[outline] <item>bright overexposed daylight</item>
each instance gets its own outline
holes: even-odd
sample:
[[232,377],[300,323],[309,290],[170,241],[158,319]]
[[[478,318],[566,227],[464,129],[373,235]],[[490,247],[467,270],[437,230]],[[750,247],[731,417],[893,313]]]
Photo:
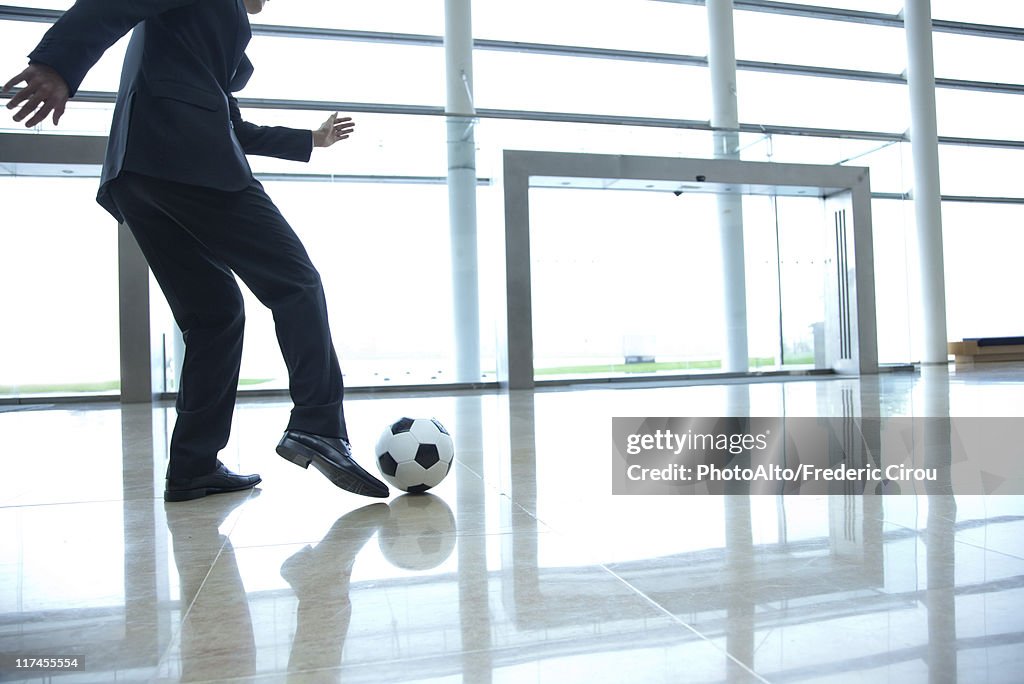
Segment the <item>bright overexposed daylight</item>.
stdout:
[[[247,51],[257,70],[241,97],[244,117],[256,123],[315,128],[326,112],[351,104],[358,127],[352,139],[304,164],[254,156],[250,163],[304,241],[324,278],[344,371],[354,386],[442,383],[453,380],[453,295],[447,190],[444,61],[444,3],[437,0],[344,3],[277,0],[252,20],[258,29]],[[692,157],[711,156],[711,132],[655,121],[708,121],[711,110],[706,16],[702,4],[659,0],[473,3],[473,105],[484,113],[473,121],[476,145],[481,381],[494,381],[504,316],[502,150],[513,149]],[[617,373],[634,346],[670,370],[716,368],[723,344],[722,287],[715,204],[711,195],[540,188],[531,191],[535,293],[533,316],[537,373],[549,376]],[[875,271],[880,363],[901,365],[919,359],[916,247],[909,197],[913,184],[910,143],[897,139],[911,124],[905,83],[856,78],[857,72],[898,76],[907,69],[906,41],[899,26],[740,10],[735,13],[738,100],[741,156],[745,160],[865,166],[871,171]],[[0,298],[0,316],[33,335],[0,335],[0,393],[114,391],[118,381],[116,225],[92,200],[98,166],[39,170],[0,162],[0,186],[6,204],[0,231],[3,289],[19,296]],[[1019,147],[968,143],[971,139],[1022,140],[1024,100],[1011,92],[937,88],[938,135],[966,142],[939,146],[950,339],[1017,334],[1024,325],[1024,314],[988,294],[1015,287],[1024,216],[1018,198]],[[814,328],[824,317],[820,286],[825,262],[820,202],[747,196],[743,208],[750,356],[753,367],[813,367]],[[933,34],[937,78],[1018,83],[1024,42],[951,32]],[[242,387],[285,388],[286,380],[269,313],[247,292],[247,328]],[[8,118],[0,122],[2,132],[103,135],[110,123],[111,103],[73,101],[58,128],[48,121],[28,131]],[[975,3],[933,1],[935,20],[1024,26],[1020,3],[997,0]],[[154,286],[154,353],[165,367],[165,388],[173,391],[181,351],[173,321]],[[0,63],[18,66],[50,24],[0,19]],[[127,36],[111,48],[82,83],[83,94],[116,92]],[[807,3],[869,13],[896,14],[901,2]],[[744,69],[744,63],[796,65],[853,72],[844,78],[767,68]],[[755,132],[757,126],[821,130],[820,135]],[[60,213],[43,231],[35,218],[41,203]],[[339,31],[335,39],[302,36],[302,27]],[[19,2],[22,7],[59,10],[68,2]],[[286,36],[260,33],[263,24],[290,29]],[[263,100],[309,103],[277,110]],[[514,42],[548,47],[517,51]],[[559,45],[585,50],[558,55]],[[326,71],[309,65],[340,64]]]
[[[1018,684],[1024,680],[1024,348],[1024,0],[0,0],[0,83],[23,79],[1,97],[0,148],[0,682],[226,682],[478,684]],[[104,29],[131,25],[145,9],[154,11],[99,56],[55,126],[33,103],[57,107]]]

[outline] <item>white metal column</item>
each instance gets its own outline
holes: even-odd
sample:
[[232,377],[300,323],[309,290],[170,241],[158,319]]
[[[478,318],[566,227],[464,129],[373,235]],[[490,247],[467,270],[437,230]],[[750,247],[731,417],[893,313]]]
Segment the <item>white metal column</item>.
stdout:
[[930,0],[906,0],[904,7],[905,30],[908,52],[908,79],[911,109],[911,137],[914,175],[913,197],[915,208],[923,324],[923,343],[921,361],[925,363],[946,363],[948,358],[945,289],[937,126],[931,7]]
[[[742,203],[742,193],[738,192],[716,195],[718,209],[722,258],[726,349],[722,370],[728,372],[747,372],[749,367],[748,350]],[[707,0],[706,4],[709,30],[709,63],[713,106],[711,124],[714,131],[714,157],[724,159],[739,159],[739,124],[736,81],[736,64],[733,22],[733,0]]]
[[476,196],[475,113],[473,94],[471,0],[446,0],[445,7],[446,110],[447,116],[448,181],[456,360],[456,382],[477,382],[481,378]]

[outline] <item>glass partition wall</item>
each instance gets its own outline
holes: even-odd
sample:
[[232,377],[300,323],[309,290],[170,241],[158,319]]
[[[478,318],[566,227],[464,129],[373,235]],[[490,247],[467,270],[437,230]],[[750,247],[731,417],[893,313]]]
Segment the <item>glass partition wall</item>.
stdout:
[[[332,321],[351,387],[446,384],[454,364],[450,247],[445,180],[447,174],[443,51],[444,3],[440,0],[385,0],[342,8],[330,2],[286,3],[260,15],[249,50],[257,70],[250,88],[240,94],[246,118],[260,123],[314,128],[335,109],[355,115],[358,131],[343,151],[316,154],[309,165],[254,158],[254,169],[310,247],[327,283]],[[511,10],[502,3],[473,2],[479,244],[481,384],[495,381],[502,300],[502,151],[509,149],[709,158],[712,148],[705,9],[700,1],[550,2],[532,0]],[[909,364],[918,358],[917,294],[904,44],[898,0],[864,2],[744,3],[735,13],[742,160],[867,166],[871,174],[879,362]],[[617,374],[629,355],[644,358],[654,336],[654,363],[714,364],[716,279],[697,277],[715,263],[695,256],[717,251],[707,197],[558,190],[535,191],[539,222],[557,223],[580,250],[571,265],[555,254],[538,254],[537,289],[558,292],[538,329],[538,370],[598,366]],[[993,243],[1016,245],[1024,222],[1024,195],[1013,171],[1024,163],[1024,82],[1013,66],[1024,61],[1024,20],[1015,4],[933,1],[949,338],[1021,334],[1024,313],[999,305],[999,296],[1018,281],[1013,248],[991,249]],[[0,191],[5,201],[0,236],[3,331],[0,335],[0,401],[34,401],[57,396],[118,393],[117,230],[92,200],[98,169],[70,163],[35,167],[6,158],[0,141]],[[801,199],[750,197],[744,201],[748,327],[752,368],[813,368],[816,267],[808,252],[807,211]],[[58,128],[46,123],[28,132],[9,118],[0,119],[0,135],[106,135],[126,39],[121,41],[92,70]],[[22,0],[0,8],[0,62],[16,67],[70,0]],[[283,369],[265,310],[249,297],[243,390],[284,388]],[[151,298],[166,376],[157,386],[173,392],[176,348],[173,325],[158,295]],[[279,73],[299,73],[310,53],[359,65],[334,82],[278,78]],[[594,283],[573,305],[556,306],[569,273]],[[642,314],[654,291],[679,296],[671,316]],[[603,314],[606,325],[594,331],[568,325],[588,311]],[[621,245],[605,233],[628,224],[630,241]],[[606,274],[598,266],[614,254],[619,266]]]
[[[722,352],[724,344],[723,286],[716,198],[712,194],[614,190],[534,188],[530,191],[535,373],[536,380],[656,374],[692,374],[722,372]],[[824,369],[823,351],[825,234],[822,201],[816,198],[745,196],[743,202],[747,326],[750,371]]]
[[119,360],[116,233],[93,198],[95,194],[95,179],[0,176],[0,197],[4,198],[3,217],[0,221],[0,339],[0,396],[44,395],[84,393],[116,395],[119,384]]

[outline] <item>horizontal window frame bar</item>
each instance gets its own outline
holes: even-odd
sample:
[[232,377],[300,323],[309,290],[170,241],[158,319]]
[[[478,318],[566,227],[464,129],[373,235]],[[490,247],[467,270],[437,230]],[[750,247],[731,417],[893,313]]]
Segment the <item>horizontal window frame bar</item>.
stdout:
[[[477,49],[580,58],[592,58],[708,68],[707,57],[669,53],[649,52],[548,44],[485,40],[476,40],[473,45]],[[737,60],[737,70],[743,71],[784,74],[902,85],[908,85],[906,73],[892,73],[751,60]],[[989,82],[970,79],[936,78],[935,83],[937,88],[1013,94],[1024,94],[1024,83]]]
[[[905,28],[902,15],[765,0],[734,0],[735,10],[766,13],[899,28]],[[294,35],[294,31],[303,31],[306,37],[341,38],[343,34],[351,34],[343,39],[380,41],[380,36],[392,36],[392,41],[410,44],[443,45],[443,38],[425,34],[384,33],[324,28],[255,24],[252,26],[254,35]],[[933,31],[1010,40],[1024,40],[1024,27],[1005,26],[938,19],[933,19]],[[0,5],[0,19],[20,20],[47,23],[52,23],[64,13],[60,10],[55,10],[7,5]],[[654,0],[675,4],[705,6],[705,0]]]
[[[427,176],[355,174],[299,173],[257,172],[253,174],[256,179],[262,182],[311,182],[334,183],[364,183],[414,185],[448,185],[448,178],[444,176]],[[494,184],[493,178],[477,177],[477,186],[490,186]]]
[[[345,387],[346,394],[367,395],[390,394],[412,392],[428,394],[433,393],[447,393],[460,391],[489,392],[500,392],[501,388],[499,382],[489,381],[448,383],[418,383],[386,385],[354,385]],[[51,404],[57,405],[76,404],[109,404],[113,406],[120,406],[120,392],[102,394],[98,393],[53,395],[40,394],[40,395],[27,394],[0,396],[0,406],[7,407],[44,407]],[[239,386],[237,393],[239,401],[275,399],[290,400],[289,389],[247,389]],[[178,392],[157,392],[153,398],[155,402],[175,402]]]
[[[960,195],[941,195],[941,202],[971,203],[980,204],[1007,204],[1024,206],[1024,197],[999,197]],[[913,199],[912,194],[910,199]]]
[[[669,128],[706,131],[714,130],[708,121],[651,117],[622,116],[598,114],[481,108],[476,111],[475,119],[514,120]],[[316,111],[442,117],[448,116],[443,107],[430,105],[403,105],[399,104],[259,98],[238,98],[241,108]],[[741,133],[901,142],[910,142],[908,133],[855,130],[747,123],[739,125]],[[1024,140],[995,139],[949,136],[939,136],[939,144],[1020,150],[1024,148]],[[114,104],[117,94],[109,91],[80,91],[72,101],[95,104]]]
[[0,20],[21,21],[39,23],[54,23],[64,12],[60,10],[26,7],[14,5],[0,5]]
[[[488,40],[474,40],[474,47],[478,49],[569,57],[607,59],[708,68],[707,57],[677,54],[549,44]],[[737,60],[737,70],[743,71],[784,74],[903,85],[908,85],[906,73],[892,73],[751,60]],[[1024,94],[1024,84],[982,81],[969,79],[935,78],[936,88],[956,89],[1013,94]]]
[[909,193],[901,193],[887,192],[871,191],[871,200],[885,200],[908,201],[912,198]]
[[[474,39],[474,49],[579,58],[606,59],[707,68],[708,59],[701,56],[580,46],[485,39]],[[252,25],[253,35],[293,38],[339,40],[433,47],[443,47],[443,37],[420,34],[409,34],[309,27],[299,27],[272,25]],[[770,73],[907,85],[906,73],[891,73],[750,60],[737,60],[737,70]],[[1024,95],[1024,83],[1008,83],[938,77],[934,80],[937,88]],[[32,21],[52,21],[62,14],[55,10],[31,10]],[[5,15],[6,6],[0,5],[0,19],[11,19]],[[43,18],[54,14],[51,19]]]
[[[940,202],[949,202],[983,204],[1004,204],[1024,206],[1024,197],[988,196],[956,195],[941,195]],[[913,201],[913,194],[909,192],[904,193],[882,192],[871,192],[871,200],[882,200]]]
[[419,34],[315,27],[261,24],[252,24],[251,29],[254,36],[263,36],[285,38],[332,40],[393,44],[426,47],[443,47],[444,42],[443,37],[429,34]]
[[[55,134],[0,133],[0,150],[15,150],[15,163],[41,163],[55,165],[63,162],[52,152],[55,148],[65,152],[70,148],[80,150],[79,156],[86,155],[73,161],[77,164],[94,164],[98,167],[102,160],[104,136],[67,136]],[[257,179],[267,181],[377,183],[388,184],[431,184],[442,185],[448,182],[444,176],[413,176],[391,175],[308,173],[269,173],[254,173]],[[954,202],[1024,205],[1024,197],[1005,197],[952,195],[944,195],[941,201]],[[21,143],[9,147],[4,144],[15,138],[38,138],[40,147],[31,152]],[[872,199],[894,199],[905,200],[913,198],[909,193],[873,192]],[[491,177],[477,177],[477,186],[492,186],[496,183]]]
[[[735,10],[775,14],[881,26],[904,29],[904,21],[901,13],[891,14],[877,12],[764,0],[734,0]],[[933,32],[939,32],[1011,40],[1024,40],[1024,27],[1003,26],[932,18]],[[655,0],[668,3],[697,6],[705,6],[705,0]]]
[[[975,147],[981,147],[1019,150],[1024,149],[1024,141],[1005,140],[997,139],[986,139],[965,137],[945,136],[938,136],[938,141],[940,145],[949,145]],[[910,142],[909,135],[905,137],[905,142]]]

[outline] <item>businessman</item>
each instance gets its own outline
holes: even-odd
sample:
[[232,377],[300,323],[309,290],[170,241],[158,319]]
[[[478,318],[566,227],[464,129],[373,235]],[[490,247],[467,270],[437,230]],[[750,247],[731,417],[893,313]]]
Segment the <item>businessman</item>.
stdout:
[[254,487],[261,477],[232,473],[216,458],[229,439],[240,367],[244,324],[243,302],[235,273],[273,314],[277,336],[289,374],[289,389],[294,406],[277,453],[304,468],[312,464],[339,487],[361,495],[388,497],[387,486],[360,467],[351,454],[344,414],[342,376],[332,340],[320,277],[299,239],[251,173],[246,153],[308,162],[313,147],[329,147],[354,132],[352,119],[332,115],[317,131],[258,126],[243,120],[233,93],[243,88],[254,70],[244,51],[252,35],[247,14],[259,13],[267,0],[79,0],[58,19],[29,56],[29,66],[5,84],[2,91],[24,84],[6,106],[30,128],[50,116],[56,126],[86,74],[107,48],[135,27],[125,58],[97,199],[100,204],[132,231],[169,304],[187,345],[177,396],[177,418],[171,442],[165,492],[166,501],[182,501]]

